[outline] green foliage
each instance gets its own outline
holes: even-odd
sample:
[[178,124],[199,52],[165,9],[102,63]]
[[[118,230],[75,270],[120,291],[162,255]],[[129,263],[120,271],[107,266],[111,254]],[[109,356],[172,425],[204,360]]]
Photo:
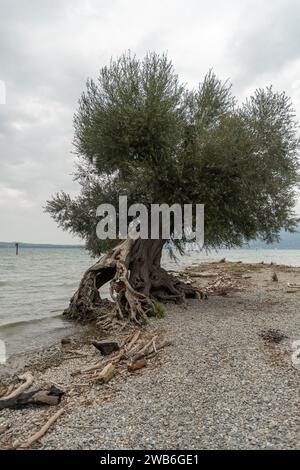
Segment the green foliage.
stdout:
[[[98,240],[95,231],[97,220],[95,214],[99,203],[110,203],[118,207],[118,195],[127,195],[129,204],[142,203],[148,206],[152,203],[205,203],[205,247],[236,246],[258,237],[268,242],[277,241],[281,227],[292,231],[298,221],[293,211],[298,183],[298,153],[299,143],[294,113],[290,101],[284,93],[273,92],[272,87],[257,90],[244,104],[238,106],[231,92],[230,84],[221,82],[211,70],[196,90],[190,91],[180,83],[171,63],[166,56],[150,53],[142,61],[127,53],[101,69],[97,82],[89,80],[79,103],[79,107],[74,119],[75,133],[74,143],[78,159],[75,177],[81,188],[79,196],[73,199],[63,192],[56,195],[47,204],[46,209],[59,225],[86,240],[88,249],[95,254],[109,249],[116,242]],[[174,242],[182,251],[185,240]]]
[[157,301],[155,301],[154,304],[154,312],[155,316],[161,318],[165,317],[166,313],[166,309],[164,305],[161,303]]

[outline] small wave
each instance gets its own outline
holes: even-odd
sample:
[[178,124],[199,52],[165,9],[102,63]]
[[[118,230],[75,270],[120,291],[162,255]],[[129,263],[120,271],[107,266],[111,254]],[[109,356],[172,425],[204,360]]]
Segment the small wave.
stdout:
[[1,281],[0,279],[0,286],[4,286],[8,284],[8,282],[6,281]]
[[78,283],[79,285],[78,281],[73,281],[68,282],[64,282],[59,284],[60,287],[70,287],[74,288],[78,287]]
[[24,320],[17,321],[15,322],[10,322],[0,325],[0,331],[4,331],[13,327],[27,326],[30,324],[46,323],[52,320],[61,318],[63,320],[62,314],[59,314],[55,315],[46,317]]

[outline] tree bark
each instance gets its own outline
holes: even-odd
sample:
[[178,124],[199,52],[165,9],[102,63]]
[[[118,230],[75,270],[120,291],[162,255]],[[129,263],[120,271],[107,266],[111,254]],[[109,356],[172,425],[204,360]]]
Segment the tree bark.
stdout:
[[[161,256],[165,240],[136,240],[128,239],[123,241],[108,253],[104,255],[92,266],[85,272],[78,289],[71,299],[70,304],[64,313],[69,318],[84,321],[96,320],[104,329],[110,327],[113,322],[117,323],[126,319],[139,323],[147,321],[148,317],[157,313],[157,300],[181,302],[186,295],[197,297],[197,290],[184,284],[167,273],[161,266]],[[106,282],[110,282],[110,292],[113,302],[106,299],[101,299],[99,290]]]

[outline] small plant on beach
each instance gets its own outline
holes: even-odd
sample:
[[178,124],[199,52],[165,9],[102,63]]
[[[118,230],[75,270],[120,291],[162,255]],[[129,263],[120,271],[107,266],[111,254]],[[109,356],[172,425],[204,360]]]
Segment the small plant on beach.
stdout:
[[156,301],[154,303],[154,307],[155,315],[160,318],[161,318],[165,317],[166,313],[166,309],[164,305],[160,302]]
[[[161,267],[162,250],[168,241],[161,236],[157,239],[99,240],[96,234],[96,209],[100,204],[109,203],[118,208],[118,195],[127,195],[129,205],[140,202],[148,208],[153,204],[205,204],[205,248],[241,246],[245,242],[258,238],[270,242],[278,240],[281,228],[292,231],[298,222],[293,211],[298,181],[298,140],[294,112],[289,99],[284,93],[275,92],[272,87],[258,90],[240,106],[233,96],[230,83],[220,81],[213,72],[209,72],[196,89],[189,90],[179,79],[167,56],[149,52],[142,61],[132,54],[125,54],[101,69],[97,80],[88,80],[74,119],[75,134],[74,143],[78,161],[74,178],[79,184],[80,194],[74,198],[64,192],[56,194],[47,204],[46,210],[63,229],[83,238],[89,251],[100,258],[85,274],[65,313],[69,317],[82,320],[98,317],[107,323],[108,319],[144,321],[157,310],[156,301],[182,301],[186,295],[196,294],[195,290],[168,273]],[[99,289],[109,281],[114,307],[105,315]],[[188,240],[173,240],[173,244],[182,254]]]

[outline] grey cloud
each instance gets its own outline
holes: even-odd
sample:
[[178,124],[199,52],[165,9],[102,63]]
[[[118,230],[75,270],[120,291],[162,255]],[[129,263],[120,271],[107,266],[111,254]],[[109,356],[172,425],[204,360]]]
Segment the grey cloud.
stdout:
[[300,31],[299,27],[300,21],[300,4],[298,0],[285,0],[287,1],[260,2],[256,4],[257,8],[253,9],[250,4],[244,9],[240,26],[233,36],[229,45],[233,59],[238,67],[238,74],[236,78],[240,86],[246,86],[252,83],[257,77],[269,74],[273,74],[275,80],[286,65],[299,58]]
[[[62,189],[75,193],[78,186],[72,182],[73,160],[71,153],[73,133],[72,118],[87,77],[96,77],[100,67],[108,62],[109,58],[129,49],[141,56],[148,50],[167,51],[183,81],[194,87],[211,66],[223,78],[232,77],[238,94],[254,85],[263,74],[268,73],[268,78],[277,77],[279,85],[286,86],[285,78],[289,73],[289,64],[300,60],[298,26],[300,15],[299,1],[279,0],[264,2],[257,0],[216,0],[212,2],[193,0],[155,0],[142,2],[138,0],[55,0],[48,1],[31,0],[2,0],[0,4],[0,79],[5,81],[7,89],[7,105],[0,105],[0,214],[1,218],[0,239],[21,239],[25,241],[55,242],[73,240],[68,235],[62,233],[41,209],[52,192]],[[296,79],[290,88],[300,113],[300,95]],[[265,79],[265,75],[260,82],[263,87]]]

